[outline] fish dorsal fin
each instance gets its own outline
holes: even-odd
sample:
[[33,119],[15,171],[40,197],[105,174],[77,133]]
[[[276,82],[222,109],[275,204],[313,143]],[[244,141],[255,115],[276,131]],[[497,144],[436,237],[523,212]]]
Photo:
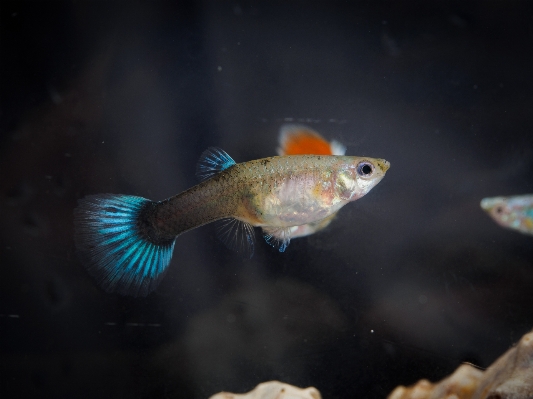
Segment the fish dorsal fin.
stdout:
[[255,233],[253,227],[248,223],[232,218],[226,218],[218,221],[216,225],[218,237],[228,248],[240,254],[246,258],[250,258],[253,256],[255,243]]
[[303,125],[294,125],[290,124],[281,126],[279,137],[279,146],[277,150],[279,155],[303,155],[307,154],[320,155],[344,155],[346,148],[340,143],[334,140],[330,143],[326,140],[317,132]]
[[236,164],[236,162],[223,150],[217,147],[208,147],[201,155],[196,168],[196,176],[202,181],[210,178],[214,175]]
[[279,252],[284,252],[290,243],[291,233],[291,227],[287,227],[283,228],[264,226],[266,227],[262,227],[263,231],[263,236],[266,242],[273,247],[279,250]]

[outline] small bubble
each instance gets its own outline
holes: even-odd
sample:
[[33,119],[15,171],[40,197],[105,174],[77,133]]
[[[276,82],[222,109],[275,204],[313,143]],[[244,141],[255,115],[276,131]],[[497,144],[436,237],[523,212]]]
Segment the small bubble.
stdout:
[[218,66],[217,69],[218,71],[222,71],[222,67],[220,66]]
[[371,333],[374,333],[374,330],[370,330]]

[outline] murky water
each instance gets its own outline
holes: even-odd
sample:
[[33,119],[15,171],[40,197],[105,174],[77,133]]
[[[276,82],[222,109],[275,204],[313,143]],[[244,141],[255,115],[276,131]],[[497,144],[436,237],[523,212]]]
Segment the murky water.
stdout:
[[[245,392],[263,381],[276,379],[299,386],[316,386],[325,398],[350,397],[384,398],[398,384],[409,384],[421,378],[436,380],[449,375],[464,360],[485,368],[533,326],[533,238],[499,227],[478,206],[483,197],[533,193],[533,53],[532,7],[528,2],[476,2],[463,4],[298,4],[192,2],[188,4],[9,3],[1,8],[0,213],[0,327],[1,363],[6,397],[171,397],[206,398],[219,391]],[[245,261],[217,239],[214,226],[205,226],[177,238],[173,262],[157,291],[143,300],[105,293],[87,273],[74,252],[72,212],[79,197],[104,192],[137,195],[158,201],[195,185],[195,163],[207,146],[220,146],[238,162],[276,155],[278,129],[286,122],[304,124],[347,146],[347,154],[386,158],[392,165],[383,181],[364,198],[343,208],[337,218],[321,233],[293,240],[284,254],[263,243],[258,231],[255,257]]]

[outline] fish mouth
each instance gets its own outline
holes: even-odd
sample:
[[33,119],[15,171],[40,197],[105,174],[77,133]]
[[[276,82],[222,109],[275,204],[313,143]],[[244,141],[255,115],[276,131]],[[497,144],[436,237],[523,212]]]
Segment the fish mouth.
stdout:
[[491,206],[492,208],[492,203],[486,198],[484,198],[480,203],[480,207],[484,210],[490,210]]
[[494,197],[490,198],[483,198],[480,203],[480,207],[486,211],[489,211],[498,204],[501,203],[502,199],[498,197]]
[[377,162],[378,165],[383,172],[384,174],[390,167],[390,162],[389,162],[384,159],[379,159]]

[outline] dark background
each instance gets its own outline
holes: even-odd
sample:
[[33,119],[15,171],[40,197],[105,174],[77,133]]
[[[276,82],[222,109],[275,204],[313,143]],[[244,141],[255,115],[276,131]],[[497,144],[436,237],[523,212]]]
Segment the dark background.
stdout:
[[[316,386],[326,398],[384,398],[395,386],[426,378],[436,381],[450,374],[464,360],[485,368],[533,326],[533,237],[500,228],[478,207],[482,197],[533,193],[533,5],[529,1],[385,2],[235,2],[110,3],[102,2],[3,2],[0,6],[1,81],[0,136],[0,396],[5,397],[41,397],[206,398],[221,390],[244,392],[264,381],[275,379],[300,386]],[[328,229],[311,237],[295,239],[285,253],[278,253],[259,239],[254,259],[244,261],[218,241],[211,225],[180,236],[171,266],[158,291],[141,300],[101,292],[77,260],[73,243],[72,212],[80,196],[104,192],[140,195],[157,201],[195,185],[195,162],[206,146],[221,146],[238,162],[275,155],[279,126],[290,120],[303,123],[347,145],[349,154],[383,157],[393,165],[384,180],[364,198],[345,207]]]

